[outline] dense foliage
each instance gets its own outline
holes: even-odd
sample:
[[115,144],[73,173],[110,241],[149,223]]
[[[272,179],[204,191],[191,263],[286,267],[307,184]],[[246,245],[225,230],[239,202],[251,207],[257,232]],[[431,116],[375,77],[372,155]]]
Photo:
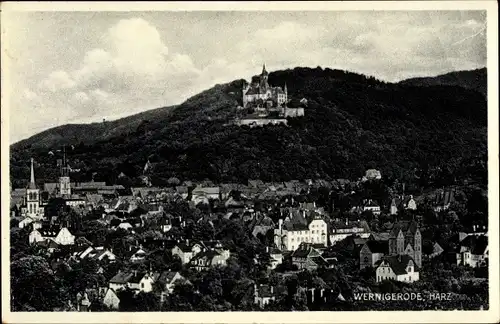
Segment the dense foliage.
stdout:
[[[439,178],[439,185],[452,184],[457,175],[461,178],[472,178],[486,184],[487,140],[487,110],[486,99],[481,93],[459,86],[417,86],[386,83],[357,74],[327,69],[297,68],[270,73],[269,84],[287,84],[291,98],[307,98],[308,106],[304,117],[289,120],[289,126],[268,126],[260,128],[239,127],[227,124],[235,115],[241,100],[241,88],[243,80],[216,86],[191,98],[161,118],[144,119],[138,126],[116,136],[90,144],[75,139],[73,148],[68,154],[73,167],[82,170],[71,175],[76,181],[93,179],[115,183],[135,184],[148,158],[153,165],[152,176],[153,185],[168,185],[168,179],[174,176],[181,180],[207,178],[218,181],[244,181],[248,179],[281,180],[315,178],[358,178],[368,168],[375,167],[388,177],[417,181],[416,172],[421,185]],[[55,157],[47,153],[59,147],[13,146],[11,158],[11,174],[14,187],[23,186],[29,177],[29,157],[35,156],[37,163],[37,177],[39,181],[54,181],[58,174]],[[127,176],[118,181],[118,175],[122,172]]]

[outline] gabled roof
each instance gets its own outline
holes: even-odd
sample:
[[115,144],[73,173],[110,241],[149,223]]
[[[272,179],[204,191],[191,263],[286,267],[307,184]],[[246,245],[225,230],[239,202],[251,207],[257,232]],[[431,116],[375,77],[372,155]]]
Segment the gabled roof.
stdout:
[[126,284],[132,278],[133,274],[132,272],[125,272],[119,271],[110,281],[110,283],[122,284]]
[[217,256],[221,255],[218,251],[214,250],[205,250],[207,251],[203,251],[197,254],[191,259],[190,263],[196,263],[194,262],[200,259],[206,259],[207,261],[208,262],[204,265],[211,265],[211,262],[214,257]]
[[379,261],[378,265],[382,264],[383,261],[386,261],[396,275],[400,275],[407,274],[406,267],[407,267],[409,262],[412,261],[416,272],[419,269],[411,257],[407,255],[399,255],[397,256],[387,256],[383,258]]
[[322,254],[310,243],[308,243],[302,242],[299,246],[294,252],[293,250],[292,257],[295,258],[310,258],[319,256]]
[[56,237],[60,231],[61,230],[60,228],[55,226],[51,226],[47,227],[44,226],[36,230],[44,237]]
[[486,236],[482,235],[477,236],[475,235],[469,235],[460,242],[460,248],[465,248],[465,249],[470,251],[472,253],[470,254],[479,255],[483,255],[485,252],[488,246],[488,239]]
[[178,273],[180,276],[180,273],[175,271],[165,271],[161,273],[158,279],[159,282],[166,284],[170,283]]

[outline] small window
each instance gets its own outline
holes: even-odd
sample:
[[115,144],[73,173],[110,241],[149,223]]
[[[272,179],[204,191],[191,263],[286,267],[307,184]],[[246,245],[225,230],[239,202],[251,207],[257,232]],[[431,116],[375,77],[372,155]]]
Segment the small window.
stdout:
[[141,283],[141,288],[144,288],[144,283]]

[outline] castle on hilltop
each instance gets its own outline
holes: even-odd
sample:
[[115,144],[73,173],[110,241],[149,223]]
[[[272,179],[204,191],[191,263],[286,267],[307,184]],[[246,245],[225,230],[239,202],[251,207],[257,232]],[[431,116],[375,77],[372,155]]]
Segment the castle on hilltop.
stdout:
[[243,105],[239,107],[240,111],[240,117],[235,120],[236,125],[260,126],[270,124],[275,125],[282,124],[287,125],[287,118],[304,116],[304,107],[307,106],[307,101],[304,97],[302,100],[293,99],[297,102],[289,99],[287,86],[285,82],[283,89],[278,86],[274,87],[269,85],[268,80],[269,75],[264,64],[261,74],[249,83],[244,82],[242,90],[242,101]]
[[266,69],[264,63],[262,71],[257,82],[252,82],[249,84],[243,84],[243,107],[245,108],[252,104],[256,106],[261,106],[265,105],[269,107],[281,107],[288,102],[288,95],[286,83],[285,82],[284,89],[280,87],[271,87],[268,82],[268,76],[269,74]]

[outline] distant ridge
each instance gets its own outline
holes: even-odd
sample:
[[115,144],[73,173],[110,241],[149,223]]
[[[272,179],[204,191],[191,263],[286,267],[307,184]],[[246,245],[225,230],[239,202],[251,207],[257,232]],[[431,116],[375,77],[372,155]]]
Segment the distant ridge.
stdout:
[[480,68],[480,69],[452,72],[432,77],[420,77],[407,79],[400,82],[400,84],[419,86],[434,86],[438,85],[453,86],[458,86],[480,92],[485,96],[487,95],[487,72],[486,68]]
[[11,145],[11,149],[18,149],[30,147],[37,148],[48,148],[80,143],[89,144],[115,137],[123,135],[139,126],[141,122],[147,121],[153,119],[163,119],[170,115],[175,106],[170,106],[150,110],[122,118],[116,120],[96,123],[82,124],[68,124],[52,128],[39,133],[28,138],[15,143]]

